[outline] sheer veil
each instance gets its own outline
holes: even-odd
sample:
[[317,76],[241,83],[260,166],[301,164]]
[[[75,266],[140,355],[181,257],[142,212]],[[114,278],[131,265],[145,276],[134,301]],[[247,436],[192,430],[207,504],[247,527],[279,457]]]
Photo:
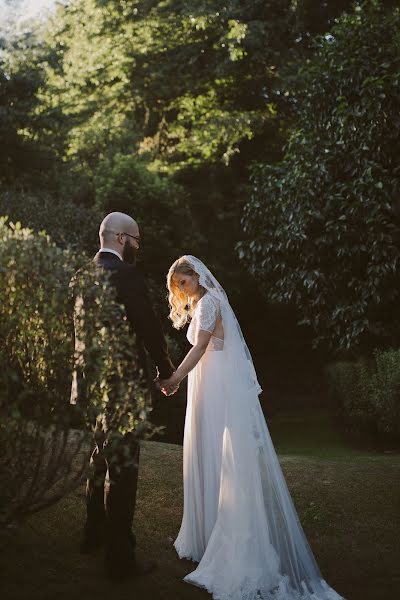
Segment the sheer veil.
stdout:
[[300,523],[283,475],[261,408],[258,397],[261,390],[250,353],[238,322],[223,288],[205,265],[193,256],[186,254],[185,258],[199,276],[199,283],[219,302],[224,332],[224,360],[227,398],[225,413],[218,517],[203,557],[196,570],[187,576],[186,580],[206,587],[217,600],[344,600],[322,578]]
[[262,390],[258,382],[252,358],[239,324],[233,311],[230,305],[225,291],[211,272],[202,261],[191,255],[186,255],[183,258],[192,265],[193,269],[199,276],[199,282],[212,296],[218,300],[221,310],[221,314],[223,322],[225,341],[225,347],[234,366],[240,369],[241,382],[260,395]]

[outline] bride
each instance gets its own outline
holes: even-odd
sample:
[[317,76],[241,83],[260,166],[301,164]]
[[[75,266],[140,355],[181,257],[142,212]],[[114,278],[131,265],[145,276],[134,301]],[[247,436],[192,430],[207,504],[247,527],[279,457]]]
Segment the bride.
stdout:
[[177,330],[190,322],[186,337],[193,346],[170,379],[160,382],[161,390],[168,395],[175,391],[184,377],[188,375],[188,395],[184,437],[184,508],[182,524],[175,545],[179,556],[199,563],[196,569],[185,577],[185,581],[204,588],[217,600],[344,600],[322,578],[301,526],[282,473],[258,399],[261,389],[258,383],[251,356],[225,292],[213,275],[199,259],[190,255],[179,258],[171,267],[168,274],[170,318]]

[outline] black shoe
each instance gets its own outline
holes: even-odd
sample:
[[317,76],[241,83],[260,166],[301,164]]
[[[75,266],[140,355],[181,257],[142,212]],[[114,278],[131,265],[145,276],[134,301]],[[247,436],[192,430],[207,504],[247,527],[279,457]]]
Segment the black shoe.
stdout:
[[146,561],[144,562],[133,560],[130,565],[112,565],[105,562],[106,576],[114,583],[124,582],[139,576],[143,576],[152,573],[157,567],[157,563],[154,561]]
[[85,536],[80,544],[79,549],[81,554],[94,554],[104,545],[105,541],[103,537],[95,536],[97,537],[87,537]]

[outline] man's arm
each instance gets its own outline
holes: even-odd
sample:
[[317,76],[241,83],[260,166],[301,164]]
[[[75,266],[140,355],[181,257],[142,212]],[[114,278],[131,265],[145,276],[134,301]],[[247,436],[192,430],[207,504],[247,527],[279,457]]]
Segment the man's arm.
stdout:
[[133,330],[141,337],[148,352],[158,369],[160,377],[164,379],[169,378],[174,370],[174,367],[170,359],[165,338],[159,320],[155,314],[151,305],[146,285],[143,276],[137,271],[132,269],[128,271],[120,271],[115,274],[118,294],[125,307],[128,320],[132,326]]

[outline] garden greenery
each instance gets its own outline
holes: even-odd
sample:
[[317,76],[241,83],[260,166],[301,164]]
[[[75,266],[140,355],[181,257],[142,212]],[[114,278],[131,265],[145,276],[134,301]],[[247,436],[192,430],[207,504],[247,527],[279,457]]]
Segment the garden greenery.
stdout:
[[355,362],[338,362],[326,369],[331,396],[343,421],[349,428],[399,439],[400,435],[400,350],[388,350],[386,351],[376,351],[373,358],[369,360],[361,359]]
[[[252,337],[250,344],[264,356],[265,331],[288,352],[311,339],[325,353],[331,350],[342,356],[372,356],[374,348],[400,347],[400,323],[398,315],[400,231],[399,178],[399,9],[395,1],[245,0],[216,3],[211,0],[155,2],[151,0],[76,0],[58,5],[52,17],[36,29],[28,27],[22,36],[2,39],[0,58],[0,185],[0,213],[38,232],[44,229],[60,249],[44,250],[46,237],[2,226],[3,252],[11,299],[18,294],[18,309],[1,313],[9,340],[1,356],[4,361],[2,398],[39,398],[47,388],[46,399],[66,397],[71,373],[70,318],[59,317],[72,309],[63,305],[70,276],[83,261],[67,250],[92,255],[97,248],[98,225],[108,211],[123,210],[138,220],[143,240],[140,257],[157,284],[161,313],[165,308],[165,272],[176,257],[188,252],[199,256],[220,274]],[[47,272],[34,266],[47,251],[55,265],[48,284],[34,284]],[[22,265],[23,279],[34,289],[12,291],[12,264]],[[307,329],[288,326],[285,315],[294,311]],[[44,308],[41,289],[59,308]],[[29,335],[13,328],[13,323],[24,323]],[[75,415],[75,422],[88,421],[88,415]],[[307,367],[314,376],[316,367],[311,358]],[[63,403],[59,400],[51,414],[54,418]]]
[[97,207],[85,207],[66,199],[57,199],[47,190],[26,191],[15,186],[9,186],[1,189],[0,200],[0,215],[8,215],[15,222],[20,222],[24,226],[38,233],[44,230],[58,246],[65,249],[69,248],[77,252],[84,252],[93,256],[98,247],[98,226],[104,215]]
[[[38,234],[2,219],[0,225],[0,381],[0,518],[3,523],[18,519],[54,502],[80,483],[85,475],[88,458],[88,433],[99,416],[106,415],[109,453],[129,431],[139,438],[148,435],[152,429],[149,420],[150,402],[145,390],[144,376],[138,360],[134,334],[129,329],[123,307],[115,301],[115,292],[104,273],[96,271],[91,261],[76,272],[81,261],[71,251],[58,248],[45,234]],[[84,373],[84,394],[76,406],[70,405],[70,392],[74,369]],[[74,314],[77,337],[74,345]],[[127,453],[126,461],[133,460]]]
[[400,9],[388,10],[379,2],[365,2],[340,18],[330,33],[317,40],[315,54],[303,64],[294,79],[295,90],[291,95],[295,113],[291,136],[283,160],[276,165],[260,164],[254,167],[252,178],[252,197],[244,212],[243,223],[247,238],[238,245],[239,256],[256,277],[270,301],[291,303],[297,306],[300,322],[313,328],[315,345],[329,344],[334,350],[372,348],[379,344],[397,344],[400,338],[400,322],[398,314],[400,253],[398,211],[399,193],[400,109]]

